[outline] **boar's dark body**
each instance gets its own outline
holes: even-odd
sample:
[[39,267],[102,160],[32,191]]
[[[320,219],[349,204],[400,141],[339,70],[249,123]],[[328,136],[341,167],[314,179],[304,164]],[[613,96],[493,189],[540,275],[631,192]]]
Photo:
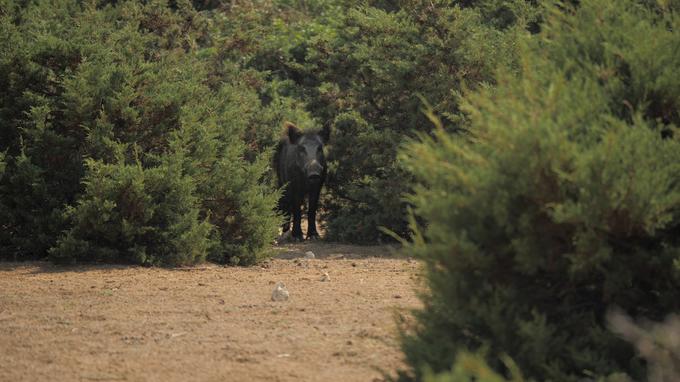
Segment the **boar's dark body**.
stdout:
[[279,187],[283,187],[282,195],[278,205],[279,210],[283,213],[286,219],[282,229],[285,234],[290,228],[290,218],[293,218],[292,238],[296,240],[303,240],[301,225],[301,207],[307,197],[308,201],[308,223],[307,238],[318,238],[318,234],[316,226],[316,213],[318,206],[320,192],[326,177],[327,169],[323,149],[329,138],[330,129],[326,128],[320,131],[307,131],[303,132],[291,123],[286,123],[284,136],[277,147],[274,157],[274,165],[276,170]]

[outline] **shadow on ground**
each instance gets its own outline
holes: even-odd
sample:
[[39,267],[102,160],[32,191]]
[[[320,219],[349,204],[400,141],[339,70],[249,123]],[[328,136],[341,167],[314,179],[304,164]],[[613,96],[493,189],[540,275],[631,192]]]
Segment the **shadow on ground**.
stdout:
[[352,259],[372,257],[403,259],[398,253],[399,245],[381,245],[371,246],[331,243],[317,240],[292,243],[285,243],[275,244],[273,249],[276,253],[275,258],[282,259],[292,259],[305,257],[307,252],[311,251],[317,259],[326,259],[330,260],[337,259]]
[[[321,239],[307,240],[300,242],[293,241],[289,232],[283,234],[279,231],[279,236],[276,242],[273,246],[274,258],[283,259],[289,259],[304,258],[307,252],[312,251],[317,259],[356,259],[372,257],[385,258],[391,258],[405,260],[399,253],[400,245],[396,244],[386,245],[358,245],[342,243],[327,242]],[[326,223],[321,220],[318,224],[319,233],[323,238],[326,233]],[[307,219],[303,217],[301,223],[303,232],[307,233]]]
[[[311,251],[316,259],[334,260],[339,259],[352,259],[373,258],[394,259],[404,260],[404,257],[399,255],[400,244],[384,245],[359,245],[328,242],[318,239],[299,242],[292,241],[289,235],[280,236],[272,246],[273,258],[287,260],[301,258],[305,258],[307,253]],[[110,271],[121,270],[138,267],[144,268],[143,266],[128,264],[110,264],[96,263],[92,264],[82,263],[73,265],[55,264],[45,261],[30,261],[24,262],[0,261],[0,273],[11,272],[30,266],[32,274],[45,273],[84,273],[94,271]],[[194,266],[182,267],[171,267],[166,270],[175,271],[205,270],[223,266],[215,263],[202,263]],[[320,223],[319,231],[321,235],[325,235],[324,223]],[[303,218],[302,223],[303,232],[307,231],[307,221]]]

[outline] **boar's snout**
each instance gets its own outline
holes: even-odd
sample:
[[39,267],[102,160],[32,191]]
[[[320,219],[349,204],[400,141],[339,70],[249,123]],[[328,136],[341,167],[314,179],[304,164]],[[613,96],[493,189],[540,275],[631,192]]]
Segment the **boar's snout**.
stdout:
[[310,180],[316,180],[320,179],[323,172],[323,167],[319,161],[315,159],[314,159],[305,166],[307,178]]

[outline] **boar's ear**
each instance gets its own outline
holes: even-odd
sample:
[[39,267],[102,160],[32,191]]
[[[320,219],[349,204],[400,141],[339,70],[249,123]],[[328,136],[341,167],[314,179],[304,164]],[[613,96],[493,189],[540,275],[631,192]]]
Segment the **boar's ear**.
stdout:
[[290,122],[285,122],[284,125],[284,134],[288,139],[290,143],[295,144],[297,143],[298,139],[302,136],[302,132],[297,126]]
[[331,124],[329,123],[325,123],[323,127],[319,133],[319,135],[322,139],[325,145],[329,142],[331,134]]

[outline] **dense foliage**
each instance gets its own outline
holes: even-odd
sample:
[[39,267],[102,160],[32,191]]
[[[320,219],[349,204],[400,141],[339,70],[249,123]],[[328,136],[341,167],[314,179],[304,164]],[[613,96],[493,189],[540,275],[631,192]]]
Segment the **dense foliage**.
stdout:
[[304,114],[288,101],[262,103],[257,82],[263,74],[242,70],[237,64],[222,58],[213,37],[212,20],[198,13],[189,2],[120,2],[113,5],[64,0],[0,3],[2,42],[0,46],[0,152],[5,153],[2,180],[0,254],[14,259],[41,257],[48,253],[57,261],[104,260],[156,264],[190,264],[209,257],[222,262],[254,262],[275,234],[279,220],[272,211],[277,196],[267,177],[269,149],[284,118]]
[[[408,0],[391,2],[312,1],[303,9],[285,6],[286,2],[260,3],[256,9],[234,6],[226,16],[224,29],[231,47],[236,46],[245,66],[270,73],[270,79],[289,95],[305,102],[308,111],[321,123],[332,125],[334,135],[331,140],[328,191],[325,203],[328,238],[332,240],[374,242],[382,237],[379,228],[383,226],[400,233],[406,233],[405,211],[407,206],[401,195],[408,190],[411,177],[402,167],[397,159],[398,148],[410,136],[431,130],[431,126],[420,110],[424,96],[443,118],[449,131],[463,129],[459,105],[461,87],[474,88],[493,81],[495,67],[513,67],[516,63],[516,40],[537,17],[536,7],[523,0],[506,1],[492,0],[465,2]],[[243,15],[236,24],[231,21],[236,13]]]
[[430,126],[421,112],[422,102],[418,95],[425,96],[446,119],[447,127],[452,130],[460,128],[457,97],[453,94],[465,84],[472,87],[491,80],[494,66],[509,66],[513,58],[513,43],[517,29],[521,30],[522,23],[504,33],[484,23],[477,9],[451,8],[440,2],[428,7],[421,4],[410,5],[395,12],[373,9],[356,10],[345,18],[339,39],[331,49],[337,53],[330,58],[337,69],[325,74],[323,80],[335,84],[337,96],[345,105],[328,105],[336,109],[327,111],[334,116],[336,137],[331,159],[335,165],[332,173],[331,192],[335,197],[329,207],[330,236],[338,239],[359,238],[365,240],[376,240],[379,225],[405,233],[405,205],[400,196],[408,190],[411,179],[396,159],[397,150],[404,140],[419,131],[428,131]]
[[[678,369],[678,360],[680,360],[680,344],[677,340],[680,329],[680,317],[673,315],[669,316],[665,321],[660,323],[647,321],[640,323],[636,323],[623,313],[613,310],[607,316],[608,325],[612,331],[620,335],[634,346],[647,365],[646,382],[674,382],[680,380],[680,369]],[[424,378],[424,382],[521,382],[525,381],[516,364],[506,355],[501,359],[507,371],[502,374],[492,369],[485,360],[483,354],[471,354],[467,352],[461,352],[456,357],[452,370],[436,373],[426,370]],[[623,373],[614,373],[605,378],[597,378],[603,382],[634,382],[629,376]]]
[[523,39],[518,74],[501,71],[495,88],[468,93],[464,107],[471,119],[468,136],[451,135],[440,125],[433,136],[422,135],[419,142],[410,145],[403,158],[418,181],[409,199],[414,207],[414,240],[405,251],[426,260],[428,290],[423,297],[424,309],[417,312],[417,324],[404,334],[403,347],[412,369],[403,377],[420,379],[427,368],[437,372],[449,370],[458,352],[485,349],[490,365],[499,372],[505,370],[498,357],[505,353],[515,360],[524,374],[534,380],[577,381],[623,371],[638,381],[645,376],[645,366],[631,346],[605,328],[606,309],[616,306],[633,316],[659,320],[680,308],[680,130],[680,55],[680,19],[676,2],[582,0],[576,8],[563,5],[547,7],[541,34]]

